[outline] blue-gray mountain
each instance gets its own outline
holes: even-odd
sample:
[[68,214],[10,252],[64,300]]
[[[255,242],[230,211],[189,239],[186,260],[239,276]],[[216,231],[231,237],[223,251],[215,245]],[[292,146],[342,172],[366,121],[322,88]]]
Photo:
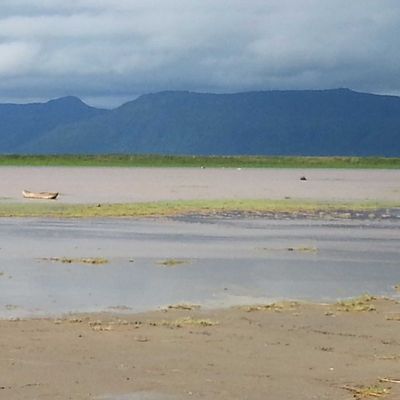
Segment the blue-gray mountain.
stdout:
[[64,154],[137,153],[239,155],[243,154],[264,155],[359,155],[400,156],[400,97],[375,95],[355,92],[347,89],[315,91],[266,91],[230,94],[213,94],[182,92],[166,92],[144,95],[113,110],[102,110],[89,107],[76,98],[71,97],[55,100],[42,104],[20,105],[0,105],[0,153]]
[[89,107],[76,97],[66,97],[55,100],[52,100],[46,103],[39,103],[19,105],[17,104],[0,104],[0,153],[19,153],[23,147],[35,149],[36,144],[45,135],[55,129],[66,124],[82,121],[104,113],[104,110]]

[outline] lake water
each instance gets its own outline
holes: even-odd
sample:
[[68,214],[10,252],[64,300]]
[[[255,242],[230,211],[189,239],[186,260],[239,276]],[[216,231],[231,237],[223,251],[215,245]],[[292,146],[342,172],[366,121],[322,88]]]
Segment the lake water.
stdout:
[[[86,168],[40,167],[0,167],[0,207],[2,202],[28,202],[33,200],[22,199],[21,190],[61,192],[57,202],[64,203],[94,203],[202,199],[281,199],[288,197],[300,199],[325,200],[329,201],[342,200],[360,201],[371,200],[400,202],[400,170],[308,169],[250,169],[218,168],[214,169],[186,168]],[[306,176],[308,181],[300,181],[301,176]]]
[[[0,317],[38,316],[71,312],[112,311],[125,312],[139,312],[181,302],[198,303],[208,307],[221,307],[286,299],[329,301],[367,293],[380,295],[397,296],[394,285],[400,283],[400,221],[346,221],[272,220],[260,218],[221,219],[200,217],[180,220],[164,219],[145,220],[127,219],[59,220],[51,219],[0,219]],[[52,257],[104,257],[110,261],[105,265],[67,264],[44,259]],[[159,263],[168,259],[175,259],[185,262],[174,267],[166,267]]]

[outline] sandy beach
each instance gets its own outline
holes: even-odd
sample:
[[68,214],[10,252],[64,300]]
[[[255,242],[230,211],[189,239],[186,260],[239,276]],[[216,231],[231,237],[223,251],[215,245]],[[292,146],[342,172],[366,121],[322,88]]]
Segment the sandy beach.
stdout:
[[0,397],[8,400],[35,399],[133,399],[161,400],[166,399],[280,399],[290,400],[376,398],[380,393],[388,399],[397,400],[400,395],[399,373],[400,353],[400,306],[391,300],[368,300],[359,307],[334,305],[280,304],[265,309],[238,307],[220,311],[209,311],[177,309],[122,316],[103,314],[69,316],[58,319],[48,319],[17,321],[0,321],[0,367],[1,373]]

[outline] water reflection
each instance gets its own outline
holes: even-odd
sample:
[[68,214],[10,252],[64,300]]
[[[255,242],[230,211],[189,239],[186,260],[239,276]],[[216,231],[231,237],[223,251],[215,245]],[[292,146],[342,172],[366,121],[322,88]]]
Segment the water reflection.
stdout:
[[[323,222],[311,221],[273,221],[265,219],[194,219],[187,220],[144,220],[122,219],[92,220],[3,219],[0,223],[0,317],[7,317],[107,310],[124,312],[137,312],[180,302],[200,303],[212,307],[216,307],[286,298],[326,301],[366,293],[395,296],[394,285],[400,282],[400,222],[366,221]],[[52,256],[76,259],[83,257],[102,257],[108,259],[108,264],[94,265],[76,262],[64,263],[51,260]],[[161,263],[166,260],[179,260],[184,262],[167,266]]]

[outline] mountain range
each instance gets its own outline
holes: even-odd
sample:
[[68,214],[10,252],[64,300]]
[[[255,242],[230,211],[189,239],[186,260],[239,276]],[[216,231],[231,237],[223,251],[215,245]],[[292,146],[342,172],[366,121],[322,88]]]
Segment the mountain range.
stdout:
[[143,95],[112,110],[101,109],[88,106],[76,97],[65,97],[44,103],[26,104],[0,104],[0,154],[88,154],[129,153],[207,155],[251,155],[390,156],[400,156],[400,97],[362,93],[346,89],[325,90],[263,91],[228,94],[214,94],[179,91],[169,91]]

